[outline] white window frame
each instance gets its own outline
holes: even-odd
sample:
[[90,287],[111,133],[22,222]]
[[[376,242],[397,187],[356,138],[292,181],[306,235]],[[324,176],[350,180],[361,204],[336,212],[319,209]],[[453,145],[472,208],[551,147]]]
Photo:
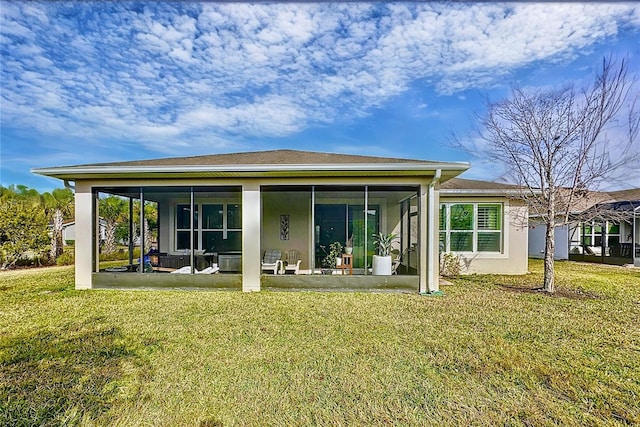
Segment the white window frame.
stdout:
[[[218,231],[223,233],[223,239],[228,239],[228,232],[241,232],[242,228],[228,228],[228,205],[238,205],[240,208],[240,212],[242,212],[242,205],[240,201],[223,199],[225,200],[203,200],[193,204],[197,207],[198,215],[198,223],[194,225],[194,231],[197,232],[198,240],[198,244],[195,250],[202,250],[203,238],[203,232],[214,232]],[[203,229],[203,205],[223,205],[223,228],[209,229]],[[186,232],[191,231],[186,229],[179,229],[177,226],[177,206],[182,205],[189,204],[189,202],[183,201],[176,201],[171,204],[171,221],[173,230],[172,237],[173,241],[171,243],[172,253],[177,254],[181,253],[186,249],[180,249],[177,247],[178,239],[178,232]]]
[[[473,254],[502,255],[506,253],[506,238],[507,234],[505,229],[507,221],[507,217],[504,202],[488,202],[464,201],[441,202],[440,207],[445,206],[445,219],[444,228],[438,231],[445,234],[445,242],[443,252],[451,252],[463,254]],[[451,231],[450,224],[451,215],[450,211],[453,205],[473,205],[473,216],[472,229],[468,230],[457,230]],[[484,205],[500,206],[500,220],[501,226],[499,230],[478,230],[478,207]],[[500,233],[500,251],[478,251],[478,233]],[[451,232],[456,233],[463,232],[472,233],[472,251],[452,251],[450,247],[451,237]],[[439,215],[442,210],[438,210]]]

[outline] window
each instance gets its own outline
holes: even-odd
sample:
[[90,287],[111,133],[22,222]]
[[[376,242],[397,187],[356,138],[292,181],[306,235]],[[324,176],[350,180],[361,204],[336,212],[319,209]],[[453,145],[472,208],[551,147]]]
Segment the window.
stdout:
[[[189,234],[191,227],[190,213],[191,209],[189,204],[178,204],[176,207],[176,250],[186,250],[190,248],[191,244]],[[194,246],[198,249],[198,234],[197,230],[198,226],[198,206],[195,204],[195,210],[193,214],[194,230]]]
[[593,221],[591,222],[578,223],[571,231],[571,236],[570,249],[572,253],[580,253],[579,247],[586,246],[601,247],[605,242],[604,247],[616,246],[620,244],[620,224],[615,222],[603,222]]
[[[241,205],[236,203],[201,203],[195,205],[194,220],[194,249],[210,252],[219,252],[241,250],[241,229],[242,225]],[[189,250],[190,244],[189,238],[190,222],[189,215],[190,205],[186,204],[176,204],[176,232],[175,251]]]
[[440,246],[441,250],[449,252],[502,252],[503,228],[503,204],[454,203],[441,204],[440,211]]

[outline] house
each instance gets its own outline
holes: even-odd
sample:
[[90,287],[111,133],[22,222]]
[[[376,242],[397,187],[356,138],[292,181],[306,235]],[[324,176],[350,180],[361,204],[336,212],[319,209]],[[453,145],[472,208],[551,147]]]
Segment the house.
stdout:
[[[63,223],[62,228],[62,241],[65,246],[69,244],[73,245],[75,241],[76,237],[75,226],[75,221],[71,220]],[[104,219],[100,218],[99,238],[103,241],[105,238],[106,222]],[[53,224],[50,224],[49,227],[52,230],[48,233],[51,235],[52,234]]]
[[[580,202],[573,205],[570,214],[570,223],[554,227],[555,260],[568,260],[603,263],[616,265],[631,264],[640,267],[640,188],[609,192],[597,191],[590,191]],[[545,245],[545,224],[533,216],[530,220],[529,239],[529,255],[535,258],[543,258]]]
[[[526,274],[528,267],[528,253],[527,249],[528,229],[528,208],[519,196],[521,191],[518,186],[501,183],[454,178],[440,185],[440,208],[439,223],[440,245],[443,251],[456,253],[462,260],[462,272],[468,274]],[[465,220],[467,217],[474,218],[474,221]]]
[[[33,169],[34,173],[74,182],[76,195],[76,288],[167,286],[225,288],[253,291],[293,287],[313,289],[335,287],[358,289],[405,289],[425,293],[438,292],[439,249],[460,254],[466,272],[520,274],[526,272],[526,207],[508,197],[513,187],[479,181],[455,180],[470,164],[462,162],[443,162],[285,150],[266,151]],[[154,253],[154,270],[129,265],[114,269],[101,267],[98,258],[98,240],[94,236],[100,214],[98,200],[106,195],[115,195],[129,201],[155,205],[157,229],[151,230],[157,243]],[[394,276],[372,276],[371,269],[374,250],[373,233],[395,233],[399,236],[394,245],[397,263]],[[335,272],[323,265],[330,245],[335,242],[343,244],[349,239],[354,250],[346,260],[350,263],[349,274],[328,278],[320,273]],[[263,269],[264,255],[280,254],[280,259],[293,249],[300,259],[297,276],[273,274],[280,270],[277,266],[267,275]],[[206,275],[144,274],[148,271],[179,270],[196,273],[215,265],[223,274]],[[130,227],[144,219],[129,217]],[[140,274],[122,274],[132,269]],[[145,255],[151,248],[140,249]]]

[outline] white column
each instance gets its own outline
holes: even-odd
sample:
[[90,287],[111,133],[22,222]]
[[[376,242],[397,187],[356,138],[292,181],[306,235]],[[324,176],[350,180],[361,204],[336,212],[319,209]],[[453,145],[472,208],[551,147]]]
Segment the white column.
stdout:
[[437,219],[438,219],[437,200],[434,185],[421,184],[420,188],[419,211],[420,231],[419,254],[419,268],[420,274],[419,293],[432,293],[439,290],[439,282],[438,277],[439,273],[438,250]]
[[95,248],[92,247],[94,240],[93,214],[94,202],[90,186],[84,185],[80,182],[76,182],[75,191],[75,288],[79,290],[82,289],[91,289],[92,285],[93,259],[93,255]]
[[417,256],[418,260],[419,284],[419,293],[423,294],[427,292],[429,279],[428,278],[429,271],[428,268],[428,239],[430,234],[428,231],[428,220],[427,222],[428,208],[427,200],[428,192],[428,186],[423,184],[419,188],[418,211],[419,215],[418,216],[419,223],[418,227],[419,231],[418,248],[418,252]]
[[428,224],[427,234],[428,240],[428,292],[431,293],[439,291],[439,237],[438,228],[439,210],[438,208],[439,202],[436,191],[435,185],[429,185],[428,190],[428,216],[427,220]]
[[242,190],[242,288],[244,292],[259,291],[261,283],[261,207],[260,186],[257,184],[244,184]]

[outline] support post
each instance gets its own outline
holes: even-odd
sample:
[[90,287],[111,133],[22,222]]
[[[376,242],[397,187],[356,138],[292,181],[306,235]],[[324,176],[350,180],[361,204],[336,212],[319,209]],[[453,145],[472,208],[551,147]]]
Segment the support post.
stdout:
[[139,219],[140,233],[140,249],[139,270],[140,274],[144,273],[145,264],[144,263],[145,248],[144,243],[146,238],[144,228],[144,191],[142,187],[140,189],[140,215]]
[[437,225],[438,213],[437,205],[436,188],[441,176],[441,170],[437,169],[435,175],[431,182],[427,185],[421,184],[419,202],[420,234],[421,240],[426,238],[426,242],[419,241],[419,251],[420,293],[431,295],[440,293],[439,288],[439,258]]
[[99,234],[96,239],[96,233],[99,233],[99,222],[97,228],[93,225],[94,218],[99,217],[95,211],[97,205],[91,187],[80,182],[76,182],[75,205],[75,225],[76,229],[75,252],[75,288],[79,290],[82,289],[91,289],[92,285],[92,275],[94,268],[94,253],[97,265],[99,255],[97,248],[99,244]]
[[261,284],[261,243],[260,239],[261,233],[261,205],[260,188],[259,184],[252,183],[243,185],[242,190],[242,290],[246,292],[259,291]]

